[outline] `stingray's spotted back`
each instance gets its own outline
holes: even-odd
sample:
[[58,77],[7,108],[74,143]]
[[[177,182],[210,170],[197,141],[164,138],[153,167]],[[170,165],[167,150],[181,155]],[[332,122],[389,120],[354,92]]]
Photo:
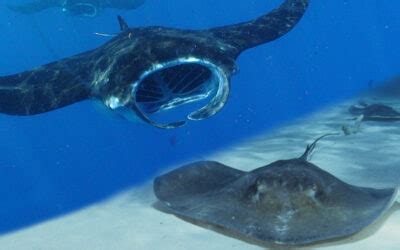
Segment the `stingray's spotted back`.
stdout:
[[201,162],[193,163],[156,178],[154,182],[154,190],[157,197],[170,212],[178,216],[227,230],[237,235],[263,242],[288,245],[300,245],[347,236],[356,233],[372,223],[390,207],[396,194],[396,189],[376,189],[353,186],[345,183],[302,158],[288,160],[281,160],[249,172],[240,171],[216,162]]

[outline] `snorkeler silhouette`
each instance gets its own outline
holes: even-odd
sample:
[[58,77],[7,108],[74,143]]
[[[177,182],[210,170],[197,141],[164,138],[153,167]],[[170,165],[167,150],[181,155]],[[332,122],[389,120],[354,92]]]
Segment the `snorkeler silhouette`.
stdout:
[[93,17],[97,16],[100,12],[106,8],[124,9],[127,10],[134,9],[138,7],[143,4],[146,0],[36,0],[23,4],[13,4],[7,5],[8,9],[21,13],[26,14],[30,14],[42,11],[46,9],[51,8],[60,7],[62,11],[70,15],[74,16]]

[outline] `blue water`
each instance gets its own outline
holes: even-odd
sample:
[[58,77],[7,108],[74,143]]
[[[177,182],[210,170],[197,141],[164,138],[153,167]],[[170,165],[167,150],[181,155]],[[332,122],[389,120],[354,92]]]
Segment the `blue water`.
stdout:
[[[90,102],[83,102],[41,115],[29,117],[0,116],[0,153],[0,233],[6,233],[83,208],[125,189],[147,181],[164,167],[192,159],[205,159],[208,154],[231,144],[270,130],[301,116],[355,95],[373,85],[400,74],[400,20],[398,16],[400,1],[365,0],[348,1],[342,0],[332,1],[312,0],[311,6],[300,24],[289,34],[278,40],[243,53],[237,62],[240,70],[233,78],[231,96],[225,108],[215,116],[204,121],[190,123],[182,128],[171,130],[161,130],[145,124],[136,124],[114,119],[98,112]],[[96,47],[106,42],[107,38],[95,36],[94,32],[118,32],[117,14],[122,14],[131,26],[161,25],[183,28],[204,28],[244,21],[255,17],[276,6],[282,1],[275,0],[200,0],[196,1],[172,0],[148,0],[145,5],[134,11],[107,11],[99,17],[91,19],[64,16],[56,8],[36,15],[22,16],[0,7],[0,75],[11,74]]]

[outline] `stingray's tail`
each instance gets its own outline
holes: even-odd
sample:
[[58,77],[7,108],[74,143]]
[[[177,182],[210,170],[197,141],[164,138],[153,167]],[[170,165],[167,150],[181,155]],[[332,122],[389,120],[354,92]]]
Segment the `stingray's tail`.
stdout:
[[61,1],[59,0],[35,0],[30,2],[22,4],[6,4],[7,8],[13,11],[18,12],[24,14],[31,14],[42,11],[49,8],[54,7],[60,6]]
[[307,146],[305,151],[301,157],[298,158],[308,161],[310,157],[318,141],[325,137],[330,136],[336,135],[340,135],[340,133],[329,133],[321,136],[314,140],[314,142],[308,145]]
[[210,30],[213,34],[213,35],[238,48],[240,52],[246,49],[265,43],[272,41],[286,34],[297,24],[304,14],[309,4],[309,0],[285,0],[285,2],[271,12],[251,21],[229,26],[215,28]]

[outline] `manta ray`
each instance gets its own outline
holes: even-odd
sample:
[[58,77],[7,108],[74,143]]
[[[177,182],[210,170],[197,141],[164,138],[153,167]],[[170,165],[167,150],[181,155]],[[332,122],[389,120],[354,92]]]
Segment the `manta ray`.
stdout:
[[33,115],[46,112],[88,99],[98,100],[107,109],[127,119],[137,117],[146,122],[160,128],[174,128],[186,124],[184,120],[161,122],[154,121],[150,116],[191,103],[208,102],[186,116],[190,120],[201,120],[216,114],[226,103],[230,90],[230,79],[236,70],[235,61],[243,51],[274,40],[288,33],[299,21],[308,7],[309,0],[285,0],[280,6],[268,13],[248,22],[200,30],[188,30],[155,26],[130,28],[120,16],[119,20],[122,32],[98,48],[26,71],[12,75],[0,77],[0,112],[12,115]]
[[144,0],[36,0],[23,4],[11,4],[7,5],[9,9],[21,13],[26,14],[30,14],[42,11],[46,9],[51,8],[59,7],[64,12],[74,16],[79,16],[92,17],[97,16],[100,12],[106,8],[122,9],[127,10],[135,9],[141,5],[146,1]]

